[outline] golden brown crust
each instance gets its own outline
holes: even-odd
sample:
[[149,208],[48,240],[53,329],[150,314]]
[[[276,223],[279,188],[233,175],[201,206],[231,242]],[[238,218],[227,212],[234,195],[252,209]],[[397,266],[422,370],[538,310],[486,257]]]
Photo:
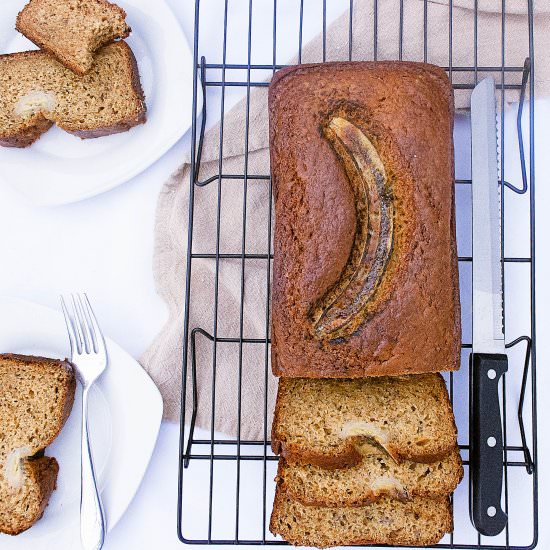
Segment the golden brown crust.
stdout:
[[[276,209],[272,338],[273,373],[278,376],[347,378],[456,370],[460,364],[460,311],[454,211],[453,153],[452,149],[453,99],[451,86],[443,70],[430,65],[405,62],[354,62],[294,66],[277,71],[269,91],[271,160]],[[308,311],[338,280],[348,263],[357,221],[354,198],[344,169],[322,133],[323,124],[333,116],[344,118],[362,130],[376,148],[391,181],[396,209],[393,250],[385,275],[376,291],[360,328],[351,336],[334,340],[324,340],[314,336]]]
[[62,417],[59,428],[60,432],[71,413],[74,404],[74,400],[76,389],[76,377],[74,371],[72,367],[68,361],[63,362],[66,368],[70,367],[73,375],[69,378],[66,389],[68,398],[65,400]]
[[34,119],[34,124],[12,135],[5,135],[0,138],[0,146],[18,148],[24,148],[31,145],[53,126],[53,122],[45,119],[45,118],[41,116]]
[[59,367],[68,373],[74,372],[73,368],[68,359],[62,360],[44,357],[21,354],[5,353],[0,355],[0,361],[10,362],[15,364],[20,363],[35,365],[46,365]]
[[339,469],[353,467],[361,462],[362,456],[349,440],[343,441],[341,446],[337,449],[333,450],[331,454],[324,454],[309,450],[300,445],[296,445],[291,443],[285,443],[275,434],[272,438],[272,449],[275,454],[279,455],[291,464],[309,464],[328,469]]
[[[341,445],[336,449],[331,449],[331,454],[327,454],[313,451],[307,449],[302,446],[283,442],[276,435],[272,440],[272,449],[274,453],[279,455],[284,458],[286,462],[305,465],[309,464],[328,469],[339,469],[352,467],[360,463],[362,459],[362,455],[353,444],[354,441],[360,443],[360,438],[349,438],[343,441]],[[400,452],[396,447],[392,447],[392,456],[400,461],[407,460],[412,460],[419,463],[428,464],[441,460],[447,456],[453,447],[445,448],[440,452],[434,453],[421,452],[412,457]]]

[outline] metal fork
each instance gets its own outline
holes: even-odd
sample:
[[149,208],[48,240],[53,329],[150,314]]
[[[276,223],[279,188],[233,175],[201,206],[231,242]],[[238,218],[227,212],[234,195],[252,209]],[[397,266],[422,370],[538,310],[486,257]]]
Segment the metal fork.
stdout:
[[64,299],[61,295],[61,304],[65,319],[71,350],[71,362],[75,368],[77,376],[82,386],[82,423],[81,446],[81,495],[80,512],[81,540],[84,550],[98,550],[102,548],[105,536],[105,520],[103,508],[97,485],[90,445],[88,419],[88,402],[89,390],[108,365],[108,356],[103,335],[86,294],[72,294],[70,300],[71,314]]

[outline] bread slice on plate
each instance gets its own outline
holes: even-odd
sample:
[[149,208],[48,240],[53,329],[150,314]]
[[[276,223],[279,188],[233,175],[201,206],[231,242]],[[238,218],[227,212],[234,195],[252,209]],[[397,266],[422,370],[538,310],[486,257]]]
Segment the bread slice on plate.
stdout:
[[43,449],[53,442],[61,430],[72,409],[76,384],[74,372],[71,365],[65,361],[9,354],[0,356],[0,532],[16,535],[29,528],[41,517],[55,487],[59,467],[54,457],[40,456]]
[[418,497],[406,502],[385,498],[367,506],[347,508],[331,508],[302,505],[279,488],[276,492],[273,510],[270,523],[270,531],[294,545],[322,548],[347,545],[395,545],[428,546],[436,543],[447,533],[453,530],[452,508],[448,497],[434,499]]
[[23,52],[0,56],[0,146],[25,147],[31,144],[54,124],[66,131],[83,138],[93,138],[125,131],[146,121],[146,108],[135,58],[131,49],[123,40],[106,46],[98,52],[92,70],[81,78],[60,64],[49,54],[38,51]]
[[327,468],[343,468],[358,464],[364,455],[372,453],[373,447],[383,450],[397,462],[404,460],[428,463],[443,459],[457,447],[457,432],[453,413],[444,380],[438,373],[394,377],[374,377],[359,379],[324,379],[280,378],[272,431],[272,447],[275,454],[280,454],[290,463],[312,464]]
[[95,51],[114,40],[126,38],[132,31],[125,21],[126,13],[122,8],[105,0],[31,0],[17,17],[16,29],[42,49],[51,53],[65,66],[81,76],[92,69]]
[[310,465],[288,464],[283,458],[279,463],[277,478],[278,485],[292,498],[306,505],[333,507],[346,507],[363,506],[376,501],[385,496],[403,500],[408,500],[418,496],[435,498],[448,495],[453,492],[463,477],[463,469],[458,447],[441,461],[428,464],[404,461],[400,464],[395,463],[392,458],[382,452],[365,457],[357,466],[341,469],[326,469]]

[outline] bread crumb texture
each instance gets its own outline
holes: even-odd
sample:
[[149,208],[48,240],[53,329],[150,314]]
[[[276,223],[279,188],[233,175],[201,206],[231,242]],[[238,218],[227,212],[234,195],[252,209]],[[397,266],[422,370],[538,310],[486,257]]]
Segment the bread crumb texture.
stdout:
[[17,17],[16,28],[23,34],[41,48],[51,53],[65,66],[81,76],[92,69],[95,52],[103,46],[115,40],[126,38],[132,31],[125,21],[126,13],[122,8],[105,0],[31,0]]
[[326,379],[280,378],[272,432],[272,444],[274,452],[283,456],[290,462],[336,468],[348,467],[359,463],[364,455],[382,452],[396,461],[409,460],[428,463],[443,459],[457,447],[457,432],[453,413],[444,380],[438,373],[395,377],[374,377],[362,379]]
[[463,474],[463,466],[457,446],[453,451],[442,460],[427,464],[408,461],[397,463],[386,454],[373,452],[363,457],[360,463],[354,467],[338,469],[327,469],[311,465],[289,464],[282,458],[279,464],[277,482],[292,498],[303,504],[331,507],[350,507],[366,505],[386,496],[402,500],[409,500],[414,497],[419,496],[435,498],[449,495],[461,481]]
[[40,51],[25,52],[0,56],[0,145],[22,147],[29,145],[54,124],[66,131],[86,139],[124,131],[144,122],[146,109],[135,57],[126,42],[116,42],[105,47],[98,53],[91,71],[83,77],[79,77],[56,61],[51,55]]
[[58,465],[54,457],[34,456],[47,447],[58,435],[70,413],[73,404],[76,382],[73,369],[67,362],[43,358],[17,355],[0,355],[0,532],[15,535],[31,527],[42,515],[56,484]]
[[293,499],[281,489],[277,489],[269,528],[273,534],[280,535],[287,541],[294,545],[324,548],[345,545],[361,545],[374,544],[428,546],[436,543],[447,533],[452,531],[452,508],[448,497],[436,499],[418,497],[406,502],[385,498],[367,506],[351,508],[333,508],[310,506],[305,506]]

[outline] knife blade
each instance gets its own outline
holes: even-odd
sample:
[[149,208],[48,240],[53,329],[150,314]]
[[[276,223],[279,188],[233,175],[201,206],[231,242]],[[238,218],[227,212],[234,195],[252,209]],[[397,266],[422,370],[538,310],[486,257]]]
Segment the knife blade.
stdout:
[[497,142],[495,90],[494,79],[488,78],[479,83],[473,91],[471,100],[472,138],[472,170],[473,248],[473,352],[504,354],[504,343],[502,291],[500,188],[498,179]]
[[501,506],[503,467],[503,444],[501,415],[498,390],[500,378],[507,370],[503,324],[503,274],[501,254],[501,191],[498,179],[498,163],[495,86],[493,78],[486,78],[474,88],[471,98],[472,155],[472,205],[473,225],[472,242],[473,316],[472,321],[473,341],[470,364],[470,515],[475,528],[484,535],[495,536],[506,527],[507,517]]

